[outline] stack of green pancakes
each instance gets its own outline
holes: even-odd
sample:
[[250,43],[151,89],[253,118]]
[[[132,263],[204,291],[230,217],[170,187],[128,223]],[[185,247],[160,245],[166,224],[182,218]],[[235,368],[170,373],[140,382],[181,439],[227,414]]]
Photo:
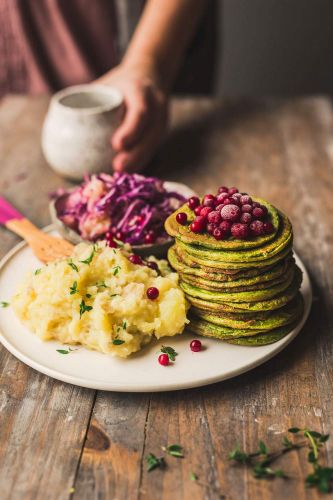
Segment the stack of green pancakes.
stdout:
[[[240,240],[232,237],[218,241],[208,234],[197,234],[190,231],[189,224],[196,217],[186,204],[167,218],[165,226],[167,233],[175,238],[175,244],[169,249],[168,258],[171,265],[179,274],[181,287],[191,305],[189,316],[190,321],[189,328],[194,333],[223,340],[235,344],[253,346],[269,344],[277,341],[289,333],[299,321],[303,312],[303,300],[299,291],[302,279],[302,273],[295,263],[292,251],[292,227],[288,218],[269,203],[256,197],[252,199],[267,208],[274,230],[271,234]],[[185,211],[188,221],[187,226],[177,223],[176,214]]]

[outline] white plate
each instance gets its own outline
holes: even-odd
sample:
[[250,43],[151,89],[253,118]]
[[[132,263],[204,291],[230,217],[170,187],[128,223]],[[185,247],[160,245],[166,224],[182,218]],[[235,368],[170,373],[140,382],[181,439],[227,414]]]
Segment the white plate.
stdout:
[[[186,334],[151,343],[140,352],[125,360],[96,352],[81,347],[76,351],[67,355],[59,354],[57,350],[65,347],[54,341],[43,342],[25,328],[16,317],[11,308],[0,308],[0,341],[17,358],[31,367],[53,378],[73,384],[94,389],[127,392],[145,392],[177,390],[201,386],[224,380],[245,372],[261,364],[282,350],[301,330],[310,312],[312,297],[311,285],[308,274],[300,259],[296,255],[296,262],[303,272],[303,281],[301,291],[305,301],[305,308],[303,316],[298,326],[284,338],[274,344],[258,347],[247,347],[228,344],[218,340],[201,338],[204,348],[199,354],[191,352],[189,346],[192,335]],[[0,263],[0,300],[9,302],[24,274],[41,266],[40,262],[35,258],[27,245],[23,242],[12,249]],[[179,353],[174,364],[164,367],[158,364],[158,350],[162,344],[171,345]]]

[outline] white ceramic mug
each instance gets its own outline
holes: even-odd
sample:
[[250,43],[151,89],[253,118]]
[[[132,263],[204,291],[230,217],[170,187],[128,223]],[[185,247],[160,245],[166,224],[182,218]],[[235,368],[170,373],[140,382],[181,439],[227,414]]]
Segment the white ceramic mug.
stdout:
[[121,93],[116,89],[101,85],[79,85],[77,86],[69,87],[57,93],[52,97],[47,115],[42,129],[42,149],[47,161],[55,171],[66,177],[80,180],[84,174],[94,173],[110,170],[113,154],[110,141],[112,134],[120,121],[123,109],[123,99]]

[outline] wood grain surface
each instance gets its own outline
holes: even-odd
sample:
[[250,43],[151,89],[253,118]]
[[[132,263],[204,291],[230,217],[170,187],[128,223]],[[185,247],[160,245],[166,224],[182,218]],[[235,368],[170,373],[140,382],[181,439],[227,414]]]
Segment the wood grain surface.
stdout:
[[[301,334],[278,356],[253,371],[228,381],[204,388],[163,394],[129,394],[98,392],[73,386],[53,380],[25,366],[1,347],[0,354],[0,497],[4,499],[59,500],[71,498],[84,499],[213,500],[224,497],[228,499],[316,499],[320,497],[315,491],[304,488],[304,479],[309,471],[305,453],[291,453],[278,463],[290,471],[291,479],[255,480],[247,470],[232,465],[227,459],[228,452],[238,443],[249,451],[255,449],[259,439],[265,440],[271,449],[279,448],[284,432],[292,425],[307,426],[329,434],[333,423],[333,355],[332,351],[333,315],[333,115],[331,101],[324,97],[277,101],[268,100],[219,102],[201,99],[175,100],[172,106],[172,126],[167,138],[149,171],[164,178],[186,183],[200,193],[214,191],[219,184],[237,185],[243,190],[268,199],[290,215],[294,226],[296,249],[309,270],[314,288],[314,301],[311,315]],[[50,223],[47,208],[48,194],[57,187],[69,185],[45,165],[40,148],[41,127],[48,102],[47,98],[10,96],[0,101],[0,192],[39,227]],[[145,457],[148,453],[161,454],[161,445],[181,443],[185,451],[185,459],[168,458],[166,469],[147,473]],[[19,238],[0,228],[0,253],[2,257]],[[333,466],[332,441],[328,441],[322,458]],[[198,475],[200,481],[194,482],[188,478],[192,471]]]

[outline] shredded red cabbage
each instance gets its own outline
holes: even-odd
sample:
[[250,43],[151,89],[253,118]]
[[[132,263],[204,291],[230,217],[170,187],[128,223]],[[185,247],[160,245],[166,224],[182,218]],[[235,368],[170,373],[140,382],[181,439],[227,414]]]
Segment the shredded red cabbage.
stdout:
[[94,241],[105,238],[107,233],[119,234],[124,242],[134,245],[144,244],[146,235],[151,234],[156,242],[161,242],[168,238],[164,228],[165,219],[186,201],[184,197],[176,192],[169,192],[165,189],[163,181],[154,177],[147,177],[137,174],[115,173],[111,175],[103,173],[86,178],[82,184],[73,190],[59,192],[56,207],[58,216],[66,225],[80,234],[83,239]]

